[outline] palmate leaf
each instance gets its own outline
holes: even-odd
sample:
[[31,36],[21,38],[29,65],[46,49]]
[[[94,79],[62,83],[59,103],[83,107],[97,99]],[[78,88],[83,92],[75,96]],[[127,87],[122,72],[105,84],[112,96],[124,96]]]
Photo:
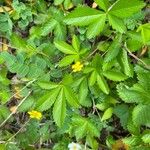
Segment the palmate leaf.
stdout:
[[106,18],[107,16],[109,21],[109,22],[115,30],[119,31],[120,33],[124,33],[126,30],[125,23],[124,25],[123,19],[129,17],[144,7],[145,5],[144,3],[138,0],[133,0],[131,3],[129,0],[125,1],[123,0],[119,0],[117,1],[108,8],[109,4],[108,0],[95,0],[95,1],[105,12],[100,11],[86,6],[82,6],[78,7],[69,14],[65,19],[65,23],[78,26],[88,26],[87,31],[87,36],[88,38],[92,38],[96,36],[102,32],[105,24]]
[[81,7],[81,6],[77,8],[74,11],[68,15],[65,20],[65,23],[73,25],[84,26],[86,26],[91,25],[88,28],[87,32],[87,36],[88,38],[92,38],[99,34],[99,33],[104,30],[103,29],[105,24],[106,18],[106,14],[102,12],[91,8],[86,6]]
[[71,106],[75,108],[77,108],[79,107],[79,103],[77,98],[76,97],[76,96],[70,87],[66,84],[53,84],[50,82],[51,83],[41,82],[39,83],[38,83],[43,89],[47,89],[47,91],[45,91],[44,95],[37,100],[36,107],[37,110],[44,111],[50,109],[54,104],[53,109],[53,117],[56,124],[60,127],[63,125],[65,119],[66,113],[66,107],[67,103]]
[[60,62],[59,61],[59,66],[64,67],[62,66],[66,66],[70,64],[75,61],[78,61],[87,50],[85,47],[85,49],[81,49],[80,42],[78,38],[76,37],[78,36],[73,35],[72,40],[72,45],[69,44],[63,41],[55,41],[54,43],[56,48],[65,54],[67,54],[67,56],[64,56]]

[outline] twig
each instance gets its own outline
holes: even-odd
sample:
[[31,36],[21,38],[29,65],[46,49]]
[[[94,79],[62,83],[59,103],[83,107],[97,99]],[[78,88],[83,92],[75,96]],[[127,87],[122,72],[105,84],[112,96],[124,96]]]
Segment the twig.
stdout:
[[[31,93],[31,91],[30,91],[27,96],[23,98],[21,102],[17,105],[16,110],[17,112],[18,109],[22,104],[28,97]],[[10,112],[10,115],[0,124],[0,128],[7,122],[14,113],[13,111],[11,114]]]
[[98,115],[100,120],[101,120],[101,117],[96,107],[95,103],[94,98],[92,98],[93,104],[93,115],[95,112],[95,110]]
[[150,66],[149,66],[142,60],[132,53],[131,52],[127,47],[126,42],[124,45],[125,50],[129,53],[130,57],[131,56],[138,61],[142,63],[145,67],[146,68],[149,70],[150,70]]
[[31,119],[27,120],[23,126],[12,136],[8,139],[6,143],[7,143],[17,135],[18,135],[27,124],[30,120]]

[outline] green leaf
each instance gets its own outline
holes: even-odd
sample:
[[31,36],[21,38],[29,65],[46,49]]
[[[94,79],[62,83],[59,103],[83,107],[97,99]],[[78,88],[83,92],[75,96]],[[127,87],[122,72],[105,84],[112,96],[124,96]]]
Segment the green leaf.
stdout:
[[133,123],[137,126],[144,125],[148,127],[150,127],[150,112],[149,114],[150,110],[150,105],[139,105],[135,107],[132,113],[132,115]]
[[78,93],[79,97],[79,101],[82,106],[90,106],[91,104],[88,98],[88,91],[89,93],[88,86],[88,82],[86,78],[83,78],[82,82],[80,83],[79,92],[78,90],[79,95]]
[[91,39],[92,38],[94,37],[103,31],[105,24],[106,19],[106,15],[104,14],[102,15],[101,16],[101,17],[90,25],[89,26],[87,30],[87,38]]
[[147,133],[142,136],[142,141],[143,139],[144,143],[150,144],[150,133]]
[[112,28],[121,33],[125,33],[126,31],[126,26],[124,24],[123,20],[122,20],[119,18],[115,16],[109,14],[109,16],[108,14],[109,23],[112,27]]
[[113,81],[123,81],[128,78],[127,77],[127,76],[122,73],[117,71],[118,70],[111,70],[103,72],[103,75],[107,78]]
[[130,77],[133,77],[133,68],[130,62],[129,61],[127,51],[124,49],[123,49],[118,57],[119,62],[125,74]]
[[109,1],[107,0],[94,0],[96,3],[97,4],[101,7],[99,8],[101,8],[105,11],[108,9],[109,5]]
[[54,43],[57,49],[66,54],[76,54],[76,53],[72,46],[71,46],[65,42],[63,41],[55,41]]
[[122,35],[118,35],[112,43],[108,49],[108,51],[106,55],[105,54],[104,62],[108,62],[114,59],[118,54],[120,50],[122,39]]
[[109,94],[109,88],[106,81],[103,76],[99,75],[97,75],[97,83],[99,87],[104,93]]
[[93,86],[95,83],[97,79],[97,72],[95,71],[93,71],[90,76],[89,83],[90,86]]
[[141,10],[145,5],[142,1],[138,0],[131,0],[133,1],[129,0],[117,0],[111,7],[110,5],[109,12],[109,13],[118,17],[123,18],[129,17],[135,13]]
[[62,88],[64,89],[64,94],[67,100],[67,101],[71,106],[76,107],[78,108],[79,106],[78,100],[77,100],[76,96],[69,87],[66,86]]
[[44,95],[37,100],[36,109],[40,111],[44,111],[50,108],[54,103],[58,96],[60,89],[61,88],[58,88],[54,89],[45,93],[44,94]]
[[16,59],[15,57],[7,52],[1,52],[0,57],[2,57],[10,67],[12,65],[15,63]]
[[75,35],[73,35],[72,41],[72,45],[74,49],[78,52],[80,49],[80,43],[78,37]]
[[60,5],[64,0],[54,0],[54,4],[56,5]]
[[114,111],[114,113],[120,120],[121,124],[124,129],[127,129],[127,125],[129,116],[129,109],[127,105],[123,104],[122,104],[120,105],[119,105],[115,107],[113,113]]
[[78,59],[78,56],[76,55],[71,55],[67,56],[63,57],[64,58],[59,61],[59,66],[62,67],[69,65],[74,62],[74,61]]
[[88,25],[93,22],[100,18],[103,13],[102,12],[95,9],[90,8],[90,7],[85,6],[82,6],[78,7],[74,10],[66,17],[64,21],[65,21],[65,23],[73,25],[85,26]]
[[137,32],[141,31],[142,39],[143,39],[143,43],[146,44],[148,42],[150,42],[150,23],[148,23],[146,24],[140,25],[138,29],[137,28]]
[[101,121],[103,121],[111,118],[111,117],[113,113],[113,108],[111,107],[106,110],[105,111],[101,119]]
[[66,115],[66,104],[65,95],[63,89],[61,89],[61,90],[54,105],[53,110],[53,117],[56,124],[60,127],[63,125]]
[[41,31],[41,35],[44,36],[45,36],[51,32],[52,32],[52,31],[55,27],[57,23],[55,19],[51,19],[49,20],[42,26]]
[[122,84],[119,84],[117,87],[119,94],[120,98],[127,103],[145,103],[143,102],[148,103],[150,100],[149,93],[143,89],[139,89],[139,90],[133,87],[129,88],[129,87]]

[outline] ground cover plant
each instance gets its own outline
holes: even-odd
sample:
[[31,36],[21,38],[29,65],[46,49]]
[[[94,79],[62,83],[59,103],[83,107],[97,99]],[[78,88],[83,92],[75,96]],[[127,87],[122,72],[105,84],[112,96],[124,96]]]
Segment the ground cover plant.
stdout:
[[0,0],[0,150],[150,150],[150,45],[150,5],[149,0],[46,0]]

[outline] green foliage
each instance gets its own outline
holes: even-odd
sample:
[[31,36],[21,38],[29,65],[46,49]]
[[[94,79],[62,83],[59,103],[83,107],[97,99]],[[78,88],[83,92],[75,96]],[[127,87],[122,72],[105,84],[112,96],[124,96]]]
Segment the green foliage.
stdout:
[[42,150],[60,150],[75,149],[69,147],[80,147],[76,150],[83,149],[89,150],[108,149],[125,149],[148,150],[150,146],[150,116],[149,114],[150,108],[150,24],[148,21],[149,16],[148,12],[149,6],[148,2],[143,0],[95,0],[91,1],[75,0],[26,0],[22,1],[18,0],[4,0],[0,2],[0,107],[0,149],[9,150],[33,150],[37,149]]

